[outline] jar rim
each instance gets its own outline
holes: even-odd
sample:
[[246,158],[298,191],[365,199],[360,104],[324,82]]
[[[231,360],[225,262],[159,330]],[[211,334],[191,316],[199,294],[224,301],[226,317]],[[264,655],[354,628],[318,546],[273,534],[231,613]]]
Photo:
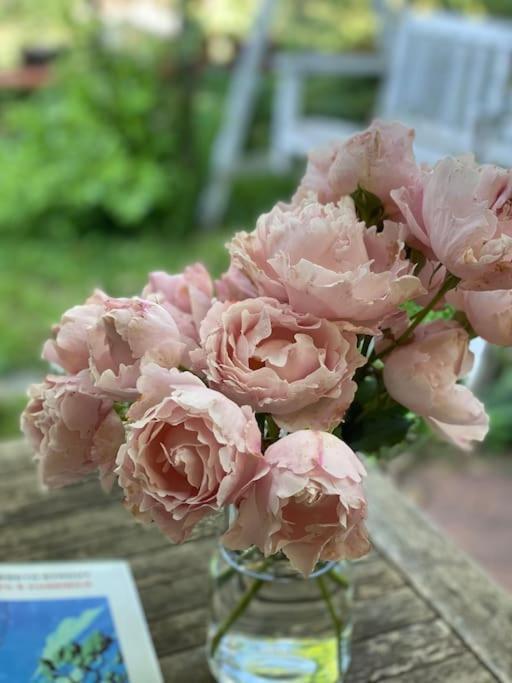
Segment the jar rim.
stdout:
[[237,561],[236,551],[226,548],[220,541],[219,546],[219,550],[222,557],[230,567],[239,573],[254,579],[271,582],[278,582],[287,583],[298,580],[304,580],[315,579],[332,570],[340,562],[335,560],[322,562],[317,564],[317,568],[306,578],[302,576],[298,571],[296,575],[284,576],[279,576],[267,571],[257,571],[244,566],[242,562]]

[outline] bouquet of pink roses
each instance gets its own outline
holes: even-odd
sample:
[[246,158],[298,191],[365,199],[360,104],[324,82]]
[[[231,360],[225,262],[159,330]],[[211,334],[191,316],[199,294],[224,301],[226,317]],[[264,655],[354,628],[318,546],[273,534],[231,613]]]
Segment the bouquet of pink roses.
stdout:
[[489,424],[483,405],[458,380],[468,372],[473,360],[467,344],[475,333],[496,344],[512,345],[512,172],[492,166],[478,166],[471,157],[442,159],[434,168],[419,167],[412,152],[413,132],[399,124],[376,122],[362,134],[310,156],[307,170],[290,204],[280,203],[259,218],[253,232],[239,232],[227,246],[232,260],[228,271],[215,283],[201,263],[189,266],[180,275],[152,272],[141,296],[115,299],[97,290],[85,303],[66,311],[42,354],[57,370],[33,388],[21,423],[37,454],[42,483],[51,488],[70,484],[97,470],[105,489],[117,482],[124,492],[125,507],[140,520],[154,523],[173,541],[182,542],[202,518],[230,505],[236,513],[222,540],[227,547],[242,550],[255,546],[267,557],[282,552],[299,572],[308,576],[319,561],[361,557],[370,548],[365,528],[366,502],[362,486],[365,470],[354,451],[374,453],[404,441],[422,419],[445,438],[464,449],[484,438]]

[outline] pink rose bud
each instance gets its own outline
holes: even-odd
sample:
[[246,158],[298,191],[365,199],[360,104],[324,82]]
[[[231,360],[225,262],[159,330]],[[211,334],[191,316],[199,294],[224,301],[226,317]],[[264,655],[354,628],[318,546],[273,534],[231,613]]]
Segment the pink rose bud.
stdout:
[[89,349],[87,336],[88,330],[94,326],[105,310],[105,303],[109,297],[98,289],[84,304],[75,306],[64,313],[59,324],[53,327],[54,338],[47,341],[43,348],[42,357],[49,362],[60,367],[70,374],[74,374],[89,367]]
[[[415,303],[423,307],[429,305],[440,289],[443,285],[447,276],[446,268],[436,261],[427,260],[418,274],[418,276],[427,293],[415,299]],[[446,306],[447,300],[447,296],[441,298],[439,302],[435,305],[434,310],[439,310]]]
[[447,298],[449,303],[466,314],[468,320],[476,334],[491,343],[500,346],[512,346],[512,290],[480,291],[466,291],[458,288],[448,293]]
[[343,142],[335,143],[324,149],[316,150],[310,154],[305,175],[300,184],[293,201],[296,203],[312,192],[322,204],[337,202],[343,197],[351,194],[360,187],[378,197],[383,204],[385,213],[388,218],[400,219],[400,213],[391,195],[392,190],[413,184],[420,172],[415,160],[413,151],[414,131],[397,122],[385,122],[377,120],[367,129]]
[[437,163],[432,171],[424,173],[422,182],[411,188],[398,190],[392,194],[407,220],[408,227],[413,237],[454,275],[462,280],[462,287],[468,289],[487,290],[508,289],[512,287],[512,171],[489,165],[478,166],[472,158],[467,156],[458,158],[446,158]]
[[237,234],[228,246],[234,263],[254,284],[260,295],[272,297],[283,303],[289,303],[294,310],[330,320],[352,323],[355,329],[375,328],[387,317],[396,312],[400,304],[425,292],[418,278],[412,274],[413,266],[405,256],[402,228],[398,224],[386,221],[381,233],[375,227],[369,228],[357,219],[353,200],[346,196],[337,204],[322,205],[307,199],[288,209],[280,205],[258,219],[256,229],[250,234],[243,232]]
[[223,538],[225,545],[232,549],[245,549],[255,544],[266,556],[282,551],[289,559],[293,567],[306,576],[311,573],[319,560],[356,559],[367,553],[370,547],[364,522],[366,515],[367,504],[362,485],[365,469],[353,451],[341,440],[329,433],[305,430],[293,433],[272,444],[265,452],[265,460],[270,466],[269,472],[253,484],[238,505],[238,516]]
[[383,373],[384,383],[391,397],[412,411],[425,418],[426,422],[446,439],[463,449],[469,449],[472,441],[482,441],[488,430],[488,418],[483,405],[467,387],[457,383],[458,379],[466,375],[472,367],[473,357],[468,347],[468,334],[454,321],[438,320],[417,328],[411,342],[398,347],[386,356]]
[[219,301],[239,301],[257,296],[257,292],[251,281],[237,268],[232,263],[227,272],[222,275],[219,279],[215,281],[215,287]]
[[119,451],[117,473],[125,495],[125,506],[144,522],[154,521],[164,533],[177,543],[185,540],[199,520],[229,504],[235,503],[255,481],[266,473],[268,466],[261,454],[261,435],[252,411],[247,407],[241,408],[221,394],[206,387],[200,379],[190,373],[164,369],[155,364],[144,365],[138,385],[141,397],[130,409],[128,417],[134,421],[129,430],[127,442]]
[[124,430],[122,422],[114,410],[112,401],[101,396],[93,386],[88,371],[84,371],[75,376],[48,376],[43,383],[32,385],[29,391],[30,400],[22,415],[21,422],[22,429],[36,453],[41,481],[49,488],[59,488],[81,480],[94,470],[98,470],[104,487],[109,489],[113,480],[113,472],[117,452],[124,440]]
[[269,298],[256,298],[234,303],[215,303],[201,326],[203,368],[210,386],[220,391],[239,404],[249,404],[255,411],[271,413],[279,425],[291,431],[303,428],[330,429],[339,423],[354,397],[357,387],[352,378],[356,369],[365,363],[365,359],[357,350],[357,338],[355,334],[342,331],[336,324],[312,315],[296,313],[288,306]]
[[150,273],[149,282],[143,291],[143,297],[154,299],[170,312],[176,323],[183,339],[186,343],[189,350],[197,349],[199,338],[199,327],[211,305],[213,296],[213,284],[209,273],[201,263],[197,263],[185,268],[183,273],[172,275],[159,271]]
[[165,367],[176,367],[181,364],[185,349],[179,330],[171,314],[159,304],[139,298],[107,298],[104,303],[104,311],[94,326],[88,330],[87,335],[90,357],[90,367],[96,386],[108,395],[120,400],[134,400],[137,395],[136,383],[139,376],[142,359],[157,362]]

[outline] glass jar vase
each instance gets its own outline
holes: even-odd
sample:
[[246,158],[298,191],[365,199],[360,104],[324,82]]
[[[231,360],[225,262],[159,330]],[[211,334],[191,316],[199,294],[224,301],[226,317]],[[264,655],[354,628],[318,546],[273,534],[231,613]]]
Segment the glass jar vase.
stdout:
[[346,563],[334,562],[320,562],[307,580],[294,570],[283,555],[265,559],[255,547],[242,552],[230,551],[220,545],[212,557],[210,570],[212,583],[211,612],[207,645],[210,670],[219,683],[265,683],[275,681],[286,681],[290,683],[337,683],[343,680],[349,665],[352,624],[352,588]]

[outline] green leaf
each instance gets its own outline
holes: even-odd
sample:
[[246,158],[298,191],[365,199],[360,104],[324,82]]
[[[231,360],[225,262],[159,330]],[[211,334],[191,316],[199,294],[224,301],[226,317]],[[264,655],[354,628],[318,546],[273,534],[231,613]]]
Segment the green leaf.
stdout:
[[273,419],[271,415],[266,415],[266,435],[268,439],[272,441],[276,441],[279,437],[280,429]]
[[366,375],[358,385],[355,399],[359,405],[364,406],[377,398],[379,387],[378,381],[376,377],[372,375]]
[[115,411],[119,417],[123,421],[127,421],[127,413],[129,408],[131,404],[128,402],[114,402],[113,406]]
[[357,406],[351,413],[347,422],[343,427],[343,437],[352,448],[370,455],[380,456],[384,450],[389,449],[405,441],[409,431],[417,419],[406,408],[393,401],[389,396],[383,395],[377,400],[372,400],[364,412],[362,406]]
[[372,193],[359,186],[351,195],[354,201],[357,214],[360,220],[364,221],[367,227],[376,226],[380,231],[383,227],[383,223],[385,216],[384,208],[380,199]]
[[426,258],[424,253],[418,250],[411,248],[409,251],[409,260],[416,266],[415,271],[416,277],[420,273],[426,262]]

